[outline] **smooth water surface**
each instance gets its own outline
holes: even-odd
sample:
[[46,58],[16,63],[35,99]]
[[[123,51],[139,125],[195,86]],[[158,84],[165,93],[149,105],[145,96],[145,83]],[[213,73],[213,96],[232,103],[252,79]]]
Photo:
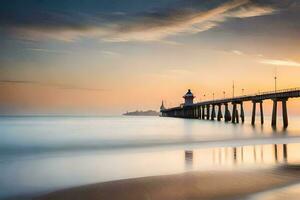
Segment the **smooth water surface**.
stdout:
[[110,117],[62,117],[56,116],[48,117],[44,116],[28,117],[0,117],[0,132],[1,136],[0,145],[0,198],[21,195],[30,195],[78,185],[136,177],[178,173],[190,170],[213,170],[233,169],[237,167],[266,167],[284,163],[299,163],[300,159],[298,155],[300,144],[300,127],[297,123],[298,119],[294,118],[290,120],[290,128],[283,131],[280,127],[276,130],[271,129],[268,120],[264,126],[258,125],[254,127],[247,123],[234,125],[230,123],[196,120],[153,117],[126,117],[122,116]]

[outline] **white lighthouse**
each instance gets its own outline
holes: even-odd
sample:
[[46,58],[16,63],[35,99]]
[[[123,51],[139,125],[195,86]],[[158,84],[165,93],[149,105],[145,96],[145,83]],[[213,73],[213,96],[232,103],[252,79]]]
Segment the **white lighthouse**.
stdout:
[[193,105],[193,100],[195,97],[189,88],[188,91],[183,97],[185,101],[184,104],[186,106]]

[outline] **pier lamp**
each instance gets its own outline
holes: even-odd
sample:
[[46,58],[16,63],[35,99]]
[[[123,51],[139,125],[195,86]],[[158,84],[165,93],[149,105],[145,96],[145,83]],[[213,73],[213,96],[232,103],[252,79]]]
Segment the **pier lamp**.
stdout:
[[275,94],[277,91],[277,75],[275,73],[274,79],[275,89]]
[[274,80],[274,85],[275,89],[274,87],[275,90],[275,94],[277,91],[277,66],[275,67]]

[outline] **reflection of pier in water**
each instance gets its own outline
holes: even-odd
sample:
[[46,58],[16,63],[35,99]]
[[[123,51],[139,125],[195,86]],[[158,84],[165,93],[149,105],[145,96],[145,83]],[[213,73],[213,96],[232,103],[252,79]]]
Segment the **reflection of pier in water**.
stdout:
[[189,150],[185,151],[185,165],[186,169],[193,169],[193,167],[199,163],[203,163],[203,161],[207,162],[213,165],[230,165],[253,164],[278,164],[276,163],[284,164],[288,163],[288,144],[273,144],[271,145],[255,145],[251,146],[229,147],[225,147],[206,149],[194,150],[196,151]]
[[190,169],[194,168],[193,167],[193,151],[189,150],[186,150],[185,153],[185,165],[187,170]]

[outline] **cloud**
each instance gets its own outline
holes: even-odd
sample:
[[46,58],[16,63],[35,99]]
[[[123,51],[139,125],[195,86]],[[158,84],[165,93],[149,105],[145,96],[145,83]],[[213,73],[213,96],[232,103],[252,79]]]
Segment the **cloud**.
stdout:
[[26,50],[37,52],[44,53],[48,53],[63,54],[68,54],[72,53],[70,51],[58,50],[45,49],[37,48],[27,48]]
[[0,80],[0,84],[24,84],[37,85],[49,87],[54,87],[59,89],[70,90],[75,90],[92,91],[106,91],[105,89],[93,88],[80,87],[71,85],[58,84],[52,83],[47,83],[35,81],[16,80]]
[[232,11],[225,15],[229,17],[241,18],[245,18],[261,16],[266,15],[273,14],[278,11],[277,10],[269,6],[248,5],[241,7]]
[[285,66],[296,67],[300,67],[300,63],[298,62],[288,60],[284,60],[268,59],[265,59],[258,61],[263,64],[273,65],[280,66]]
[[[73,12],[67,11],[63,12],[45,11],[37,11],[30,13],[7,12],[0,14],[0,27],[5,30],[11,32],[19,37],[32,38],[39,40],[47,38],[61,40],[70,42],[82,37],[91,37],[98,38],[110,42],[139,41],[157,41],[166,39],[168,37],[181,34],[193,34],[205,31],[213,28],[231,18],[244,18],[260,16],[276,12],[271,6],[261,5],[255,1],[247,0],[206,0],[202,1],[184,0],[180,0],[183,6],[174,5],[174,6],[152,9],[138,13],[124,14],[120,15],[115,12],[109,14]],[[186,2],[191,2],[189,6]]]
[[109,57],[116,57],[120,55],[119,53],[111,51],[102,50],[101,53],[102,54]]
[[244,53],[238,50],[232,50],[232,54],[233,53],[237,55],[244,55]]

